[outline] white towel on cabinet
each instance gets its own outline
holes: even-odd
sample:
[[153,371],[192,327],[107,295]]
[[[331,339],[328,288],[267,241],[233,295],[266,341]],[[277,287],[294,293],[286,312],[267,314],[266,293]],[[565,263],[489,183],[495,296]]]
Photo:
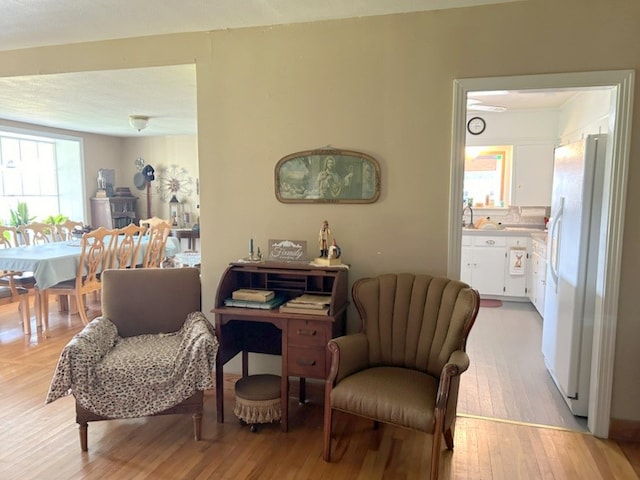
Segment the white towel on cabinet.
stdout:
[[511,247],[509,254],[509,271],[510,275],[524,275],[526,272],[526,247]]

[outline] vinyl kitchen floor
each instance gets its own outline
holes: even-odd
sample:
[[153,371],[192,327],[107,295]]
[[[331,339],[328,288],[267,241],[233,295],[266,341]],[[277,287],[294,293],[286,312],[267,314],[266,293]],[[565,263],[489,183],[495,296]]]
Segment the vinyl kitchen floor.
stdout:
[[531,303],[503,302],[502,307],[492,308],[481,307],[467,344],[467,349],[471,362],[469,370],[462,375],[457,413],[461,414],[557,427],[580,431],[588,431],[586,418],[572,415],[545,367],[541,349],[542,319]]

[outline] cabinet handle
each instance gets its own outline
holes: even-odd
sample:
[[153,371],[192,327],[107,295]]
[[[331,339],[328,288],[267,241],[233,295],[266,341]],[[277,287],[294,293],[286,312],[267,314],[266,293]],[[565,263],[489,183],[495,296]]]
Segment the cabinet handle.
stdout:
[[316,365],[316,361],[312,359],[296,359],[296,364],[300,366],[314,366]]
[[495,240],[486,240],[485,243],[489,245],[493,245],[495,244]]
[[298,329],[296,333],[300,336],[314,336],[317,334],[317,330],[302,329]]

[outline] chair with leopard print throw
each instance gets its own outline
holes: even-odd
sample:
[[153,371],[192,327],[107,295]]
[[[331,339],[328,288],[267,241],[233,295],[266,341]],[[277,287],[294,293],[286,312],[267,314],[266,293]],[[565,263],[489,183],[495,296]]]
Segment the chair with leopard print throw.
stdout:
[[218,345],[213,326],[201,312],[201,290],[199,270],[195,268],[174,269],[118,269],[104,271],[102,275],[102,315],[91,322],[69,342],[62,352],[45,402],[49,403],[69,393],[73,394],[76,400],[76,420],[79,425],[81,449],[86,452],[88,422],[113,419],[184,413],[193,414],[195,440],[200,440],[203,408],[203,391],[214,387],[212,377]]

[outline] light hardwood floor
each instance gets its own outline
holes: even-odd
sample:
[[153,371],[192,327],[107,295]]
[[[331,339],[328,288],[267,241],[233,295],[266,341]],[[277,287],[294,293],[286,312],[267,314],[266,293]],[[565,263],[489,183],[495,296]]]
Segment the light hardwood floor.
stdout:
[[573,416],[546,369],[541,351],[542,319],[531,303],[515,302],[504,302],[500,308],[481,308],[468,340],[467,351],[471,359],[470,369],[462,376],[458,408],[459,413],[570,429],[584,432],[588,431],[586,418]]
[[[72,396],[44,405],[44,398],[61,349],[82,326],[78,317],[58,313],[52,304],[49,339],[35,333],[30,337],[23,336],[15,306],[0,307],[0,479],[314,479],[408,479],[425,478],[429,463],[430,436],[386,425],[374,432],[371,422],[345,415],[336,415],[333,463],[327,464],[322,459],[322,388],[315,383],[308,388],[310,403],[301,406],[291,398],[290,433],[282,433],[276,425],[266,426],[254,434],[238,423],[232,413],[234,377],[230,376],[225,381],[225,424],[215,423],[215,395],[212,390],[206,394],[202,442],[193,441],[191,419],[185,415],[91,423],[89,427],[89,452],[80,451]],[[585,433],[526,425],[473,417],[460,417],[457,423],[454,452],[443,452],[441,479],[638,479],[620,444],[597,439]],[[634,445],[625,447],[634,463],[640,456],[640,449]],[[99,305],[90,303],[90,318],[96,314]]]

